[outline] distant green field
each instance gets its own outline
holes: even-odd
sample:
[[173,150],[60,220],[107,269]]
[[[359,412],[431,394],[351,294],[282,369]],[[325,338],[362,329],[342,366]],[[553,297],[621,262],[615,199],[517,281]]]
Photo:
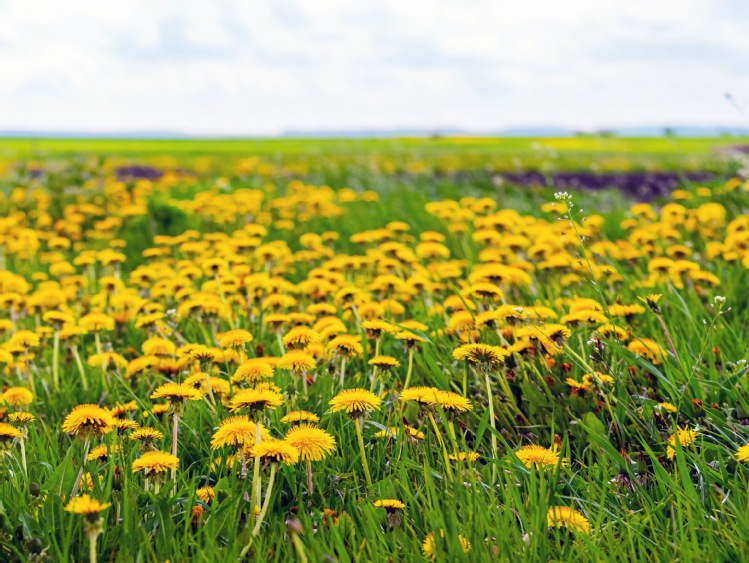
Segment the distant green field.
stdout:
[[0,138],[0,151],[7,155],[27,155],[37,152],[67,154],[77,153],[126,154],[167,154],[182,153],[189,154],[212,153],[235,154],[353,153],[377,151],[388,152],[436,152],[453,151],[514,153],[534,150],[534,146],[538,145],[561,152],[616,154],[688,154],[708,157],[717,149],[730,145],[748,143],[749,139],[728,138],[652,138],[584,137],[538,138],[455,137],[426,138],[346,139],[298,139],[278,138],[256,139],[198,139],[178,140],[98,139]]
[[621,138],[611,137],[525,138],[464,137],[436,137],[430,138],[345,139],[287,139],[283,138],[214,140],[201,139],[179,140],[53,139],[11,138],[0,139],[0,150],[4,155],[26,156],[36,153],[58,154],[91,153],[124,155],[131,154],[256,154],[260,155],[316,153],[350,154],[378,152],[391,153],[430,153],[459,152],[516,153],[533,152],[542,149],[553,150],[563,153],[572,153],[681,155],[691,155],[709,158],[720,148],[749,142],[749,139],[723,138]]
[[523,170],[555,171],[559,170],[626,171],[631,170],[726,171],[728,150],[732,145],[749,144],[749,139],[729,138],[629,138],[605,137],[526,138],[463,137],[435,137],[429,138],[345,139],[293,139],[285,138],[213,140],[200,139],[178,140],[49,139],[13,138],[0,139],[0,164],[21,161],[40,162],[76,156],[90,158],[95,156],[159,166],[164,168],[187,167],[200,172],[231,173],[238,158],[254,158],[271,167],[282,176],[301,175],[315,182],[350,182],[352,176],[362,178],[378,172],[388,175],[400,172],[411,174],[446,174],[469,171],[501,172]]

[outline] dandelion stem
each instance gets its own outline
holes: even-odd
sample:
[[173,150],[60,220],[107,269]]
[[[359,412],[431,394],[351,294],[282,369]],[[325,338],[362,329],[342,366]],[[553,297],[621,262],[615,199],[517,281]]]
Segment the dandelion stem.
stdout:
[[88,383],[83,364],[79,353],[76,345],[71,345],[71,351],[78,367],[81,379],[81,383],[84,391],[88,391]]
[[246,479],[247,475],[247,467],[246,458],[245,454],[244,447],[239,448],[240,455],[241,469],[241,474],[240,474],[242,479]]
[[261,511],[255,524],[252,534],[254,536],[258,535],[270,502],[275,477],[278,463],[271,463],[270,474],[268,484],[266,490],[266,496],[263,502]]
[[20,446],[22,462],[22,465],[25,477],[28,478],[27,464],[25,446],[25,436],[21,436],[23,437],[20,440]]
[[[178,437],[179,427],[179,422],[180,418],[176,411],[173,415],[172,442],[171,452],[173,456],[177,456]],[[171,473],[171,477],[174,482],[174,486],[176,490],[176,469],[172,469]]]
[[30,363],[28,359],[28,353],[27,358],[24,363],[25,367],[26,377],[30,388],[33,394],[36,395],[35,383],[34,379],[33,374],[30,367]]
[[84,450],[81,466],[74,485],[71,495],[71,497],[76,496],[78,492],[79,488],[80,482],[82,478],[90,447],[90,441],[91,439],[87,437],[85,441]]
[[437,425],[434,415],[430,410],[428,416],[436,436],[443,452],[446,470],[449,478],[452,479],[453,477],[452,467],[451,466],[448,453],[442,436]]
[[55,330],[54,334],[53,347],[53,383],[55,390],[59,390],[59,358],[60,338],[60,334],[59,330]]
[[[495,435],[496,429],[494,407],[493,396],[490,379],[488,370],[485,373],[485,379],[488,403],[490,425],[493,431],[491,434],[491,441],[493,456],[496,461],[498,454],[497,440]],[[497,471],[496,463],[492,463],[492,486],[496,483]]]
[[[260,496],[260,456],[255,454],[253,464],[253,480],[251,485],[252,489],[251,494],[251,519],[255,519],[255,509]],[[259,418],[256,423],[256,431],[255,444],[260,445],[261,441],[262,418]]]
[[216,272],[215,279],[222,303],[226,309],[227,314],[229,322],[231,329],[235,329],[236,327],[234,319],[233,309],[230,309],[227,304],[220,277]]
[[670,349],[676,360],[680,362],[680,359],[675,347],[674,343],[670,335],[670,333],[661,315],[656,313],[655,315],[663,332]]
[[408,366],[407,373],[404,385],[404,390],[408,388],[409,386],[413,370],[413,363],[414,351],[412,348],[409,352]]
[[94,532],[89,534],[89,557],[90,563],[97,563],[97,542],[98,534]]
[[361,419],[355,421],[355,427],[363,466],[365,474],[366,482],[369,490],[373,485],[369,470],[365,449],[362,432],[361,423]]
[[101,374],[102,386],[108,388],[108,382],[106,376],[106,361],[103,355],[101,341],[100,337],[99,332],[95,332],[94,336],[97,353],[101,361]]
[[294,544],[295,549],[298,558],[301,563],[308,563],[308,559],[302,542],[298,535],[292,532],[292,540]]
[[455,457],[458,459],[459,447],[457,436],[454,426],[454,422],[451,420],[447,421],[448,436],[449,436]]
[[313,494],[314,490],[311,460],[307,458],[306,463],[306,473],[307,477],[308,491],[310,496]]
[[345,375],[346,361],[347,359],[345,355],[342,356],[340,371],[340,383],[341,387],[343,387],[345,383]]

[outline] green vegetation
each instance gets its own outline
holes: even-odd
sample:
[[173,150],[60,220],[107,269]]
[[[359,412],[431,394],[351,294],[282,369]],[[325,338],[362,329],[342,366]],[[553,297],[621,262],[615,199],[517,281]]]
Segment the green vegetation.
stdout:
[[[715,149],[736,140],[573,138],[569,139],[468,139],[185,141],[0,140],[0,366],[3,370],[0,433],[0,560],[7,561],[419,561],[632,561],[749,561],[749,406],[746,344],[749,339],[749,185]],[[561,193],[550,185],[515,186],[496,177],[511,170],[591,170],[713,170],[721,174],[643,205],[616,191]]]

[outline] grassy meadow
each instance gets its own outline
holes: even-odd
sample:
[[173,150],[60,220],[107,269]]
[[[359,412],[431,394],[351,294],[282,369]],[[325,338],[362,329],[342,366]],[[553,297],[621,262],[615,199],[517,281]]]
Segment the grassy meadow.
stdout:
[[[726,151],[737,139],[621,138],[500,139],[479,138],[177,141],[0,139],[0,560],[5,561],[555,561],[749,561],[749,381],[746,362],[749,337],[749,183],[745,165]],[[593,175],[671,173],[678,185],[648,203],[614,189],[559,189],[554,177],[572,171]],[[518,186],[507,175],[538,171],[543,179]],[[704,182],[689,181],[688,172],[709,173]]]

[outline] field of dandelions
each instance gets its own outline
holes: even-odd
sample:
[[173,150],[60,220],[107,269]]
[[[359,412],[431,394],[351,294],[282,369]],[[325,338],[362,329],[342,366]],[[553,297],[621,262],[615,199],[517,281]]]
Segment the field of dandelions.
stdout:
[[0,560],[5,561],[602,561],[749,561],[749,381],[746,362],[749,325],[749,183],[741,157],[697,141],[423,139],[392,142],[181,143],[49,142],[0,141]]

